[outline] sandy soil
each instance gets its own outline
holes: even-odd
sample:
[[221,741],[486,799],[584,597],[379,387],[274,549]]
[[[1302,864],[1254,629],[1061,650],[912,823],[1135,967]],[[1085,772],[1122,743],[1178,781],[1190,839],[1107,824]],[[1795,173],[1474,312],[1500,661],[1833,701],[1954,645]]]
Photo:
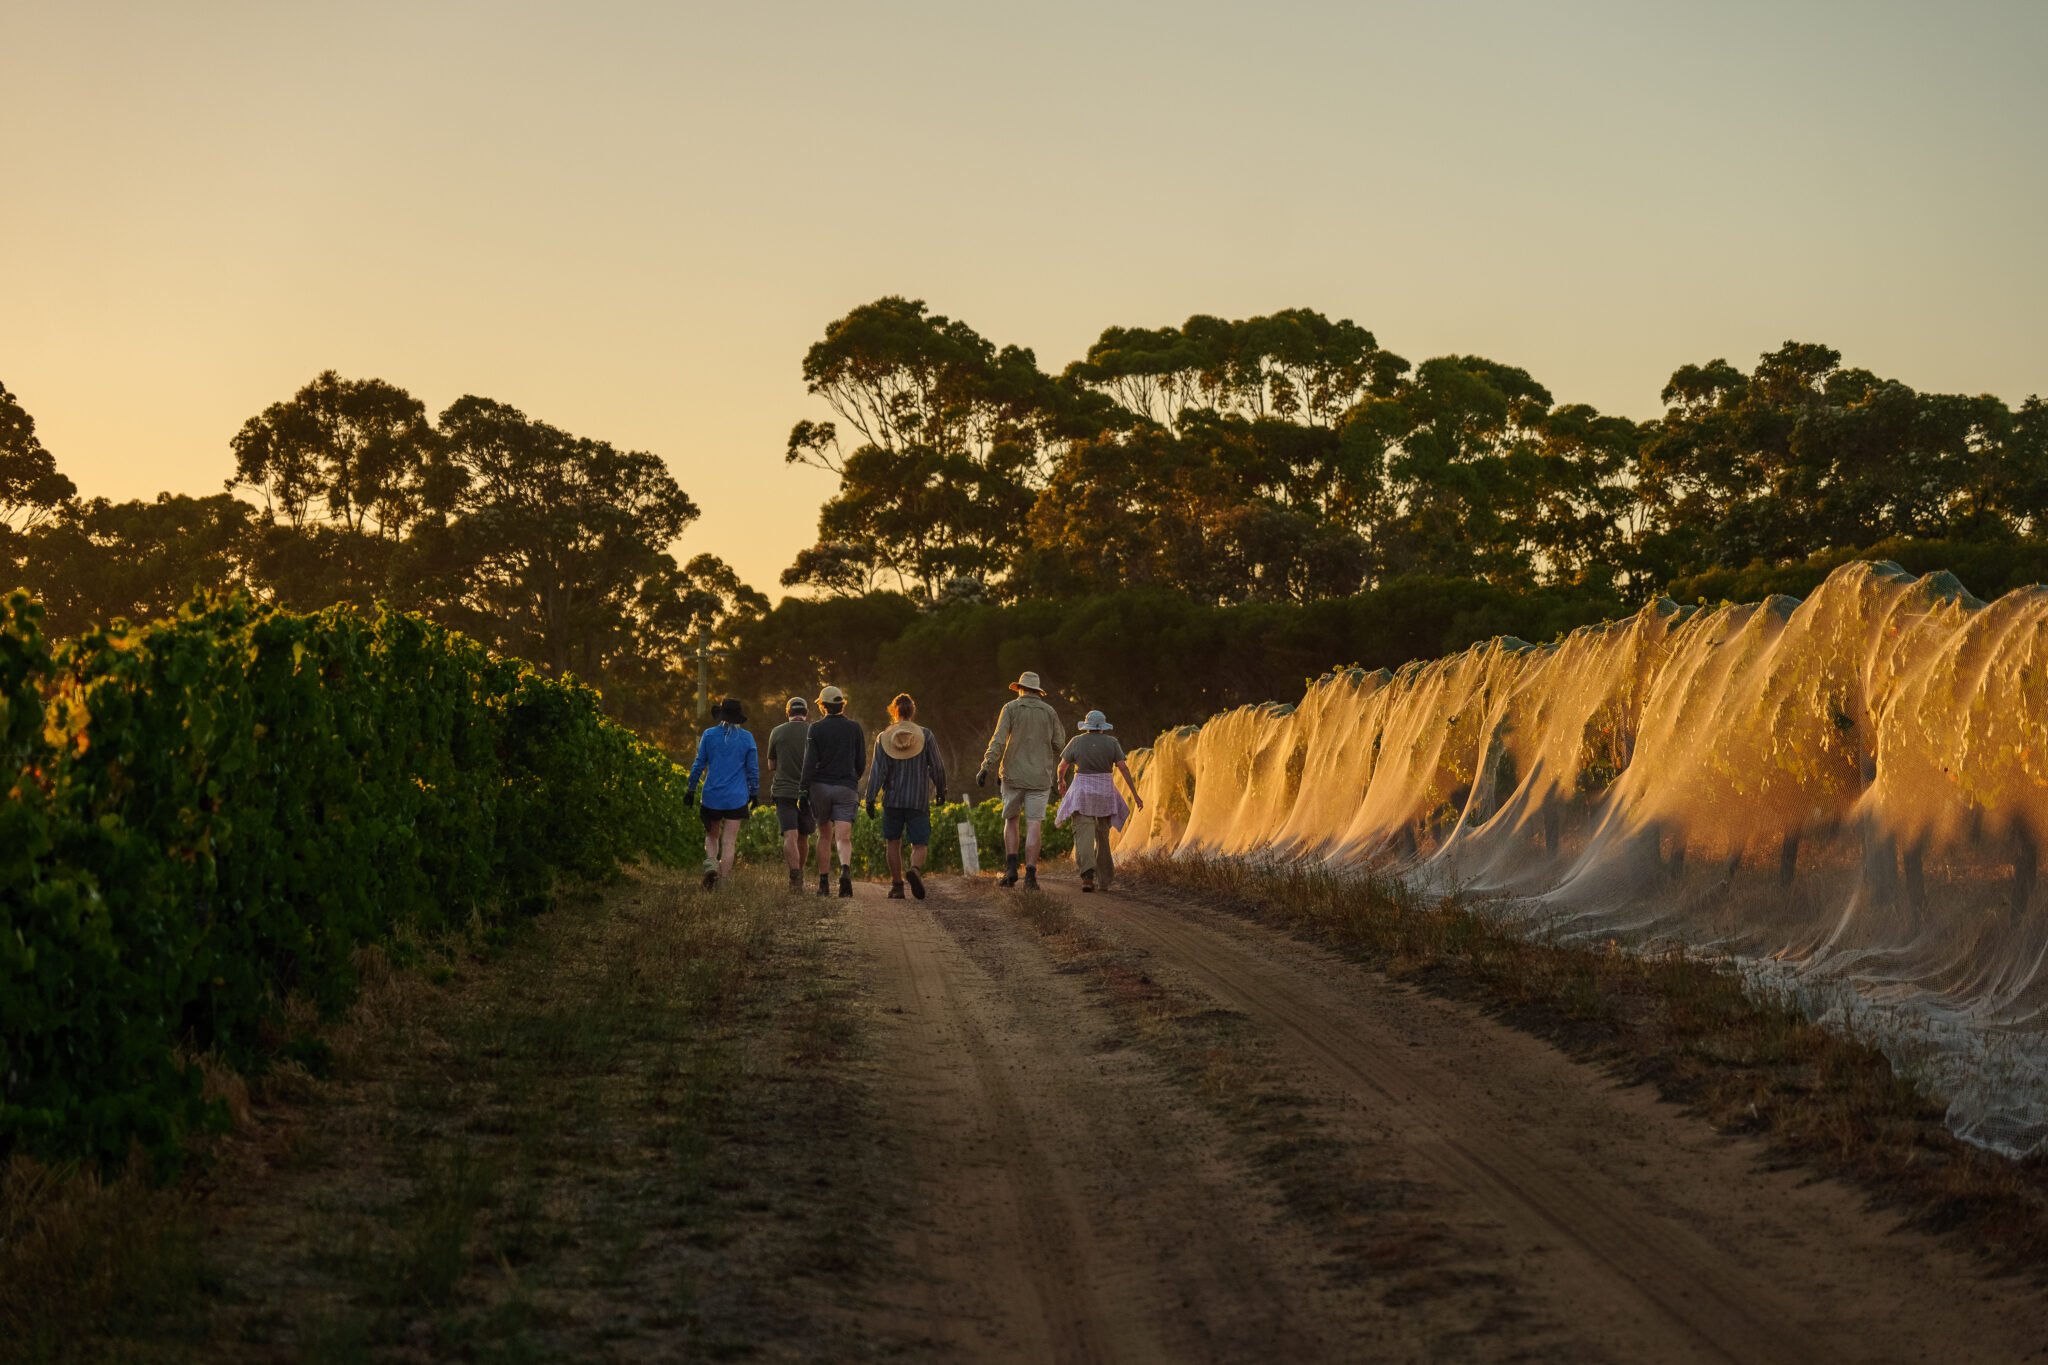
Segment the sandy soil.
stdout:
[[876,1110],[892,1118],[911,1193],[899,1251],[909,1273],[880,1289],[871,1327],[941,1360],[1149,1360],[2002,1361],[2048,1359],[2048,1300],[2028,1283],[1987,1278],[1956,1249],[1865,1208],[1853,1191],[1768,1168],[1760,1141],[1731,1137],[1467,1008],[1402,987],[1264,927],[1121,883],[1113,894],[1082,897],[1070,875],[1047,877],[1047,889],[1181,995],[1241,1018],[1292,1083],[1328,1116],[1363,1181],[1388,1192],[1345,1247],[1290,1205],[1244,1141],[1157,1051],[1137,1045],[1086,972],[1060,967],[993,884],[935,877],[930,902],[889,902],[867,886],[857,916],[875,1008]]

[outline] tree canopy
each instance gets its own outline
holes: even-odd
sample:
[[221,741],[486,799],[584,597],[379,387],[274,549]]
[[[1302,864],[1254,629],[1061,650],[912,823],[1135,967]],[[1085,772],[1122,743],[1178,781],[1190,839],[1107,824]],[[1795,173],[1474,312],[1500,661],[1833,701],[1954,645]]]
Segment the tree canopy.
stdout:
[[[2041,536],[2048,524],[2048,409],[2035,397],[2014,410],[1995,397],[1929,394],[1841,363],[1830,347],[1789,341],[1746,374],[1722,359],[1680,366],[1663,391],[1664,416],[1642,422],[1557,398],[1527,370],[1482,356],[1440,356],[1411,365],[1356,323],[1297,308],[1237,321],[1199,313],[1178,326],[1110,328],[1057,378],[1041,372],[1028,348],[995,345],[969,326],[892,295],[835,320],[804,359],[804,378],[838,420],[797,422],[785,456],[837,472],[841,488],[820,512],[820,538],[783,574],[783,584],[853,595],[885,584],[929,605],[958,595],[961,583],[997,600],[1150,587],[1214,602],[1323,600],[1416,574],[1640,594],[1676,577],[1902,537],[1992,540]],[[841,424],[859,437],[850,454],[840,447]]]

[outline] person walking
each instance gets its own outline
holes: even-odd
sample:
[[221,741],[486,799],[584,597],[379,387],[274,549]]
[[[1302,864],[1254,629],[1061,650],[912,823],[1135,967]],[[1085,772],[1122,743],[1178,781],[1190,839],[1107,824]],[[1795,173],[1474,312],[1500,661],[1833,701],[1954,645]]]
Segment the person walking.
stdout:
[[810,725],[807,702],[799,696],[788,699],[785,721],[770,733],[767,748],[767,766],[771,775],[770,796],[774,803],[783,840],[790,888],[801,889],[808,842],[816,826],[808,801],[804,799],[801,778]]
[[818,701],[825,714],[810,726],[798,785],[808,791],[818,835],[819,896],[830,896],[831,852],[836,845],[840,861],[839,896],[850,898],[853,894],[850,870],[853,822],[859,805],[858,786],[868,764],[864,732],[860,725],[843,714],[846,704],[844,693],[836,685],[822,688]]
[[702,733],[687,781],[685,805],[696,804],[700,778],[703,788],[700,812],[705,832],[706,866],[702,884],[706,891],[714,890],[720,878],[731,876],[739,829],[758,798],[759,767],[757,747],[753,735],[746,728],[742,704],[738,698],[726,697],[717,708],[716,723]]
[[1113,727],[1100,710],[1091,710],[1079,724],[1079,732],[1061,753],[1058,774],[1062,795],[1054,823],[1073,825],[1075,854],[1083,892],[1107,890],[1115,874],[1109,834],[1124,825],[1131,811],[1113,781],[1112,770],[1121,771],[1139,810],[1145,808],[1120,745],[1111,732]]
[[[868,814],[874,816],[878,799],[882,809],[882,830],[892,882],[889,898],[904,899],[906,877],[913,897],[923,900],[926,892],[920,873],[927,856],[930,833],[930,803],[934,796],[943,802],[947,776],[932,733],[914,722],[916,703],[908,693],[895,696],[889,707],[894,723],[878,736],[868,780],[866,799]],[[911,846],[907,866],[902,848],[906,838]]]
[[1009,689],[1019,694],[1002,708],[977,775],[977,785],[985,788],[992,773],[999,775],[1007,867],[999,884],[1006,887],[1017,885],[1021,823],[1024,860],[1024,885],[1037,890],[1036,866],[1048,797],[1065,737],[1064,727],[1046,697],[1037,672],[1025,671]]

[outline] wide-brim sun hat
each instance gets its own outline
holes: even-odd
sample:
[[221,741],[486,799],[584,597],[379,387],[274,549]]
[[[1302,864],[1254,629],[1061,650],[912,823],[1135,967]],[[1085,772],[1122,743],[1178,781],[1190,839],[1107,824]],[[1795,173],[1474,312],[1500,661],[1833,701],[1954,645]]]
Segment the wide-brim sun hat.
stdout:
[[883,731],[879,738],[884,754],[897,759],[913,758],[922,752],[925,744],[923,728],[911,722],[899,722]]
[[1044,690],[1037,672],[1028,670],[1021,673],[1018,680],[1009,685],[1009,689],[1013,691],[1020,691],[1027,690],[1042,693]]
[[739,698],[728,696],[721,701],[718,708],[718,719],[742,725],[746,720],[742,702]]
[[1103,712],[1098,709],[1089,711],[1086,716],[1079,724],[1079,729],[1093,731],[1111,731],[1114,727],[1106,718]]

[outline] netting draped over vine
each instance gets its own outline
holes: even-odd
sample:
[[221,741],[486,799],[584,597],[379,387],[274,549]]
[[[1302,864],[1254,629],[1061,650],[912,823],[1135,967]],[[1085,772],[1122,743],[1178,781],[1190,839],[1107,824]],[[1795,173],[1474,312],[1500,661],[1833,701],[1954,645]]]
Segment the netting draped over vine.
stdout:
[[1951,1123],[1973,1141],[2020,1153],[2048,1140],[2048,914],[2037,891],[2038,855],[2048,824],[2048,588],[2022,589],[1983,605],[1946,573],[1915,578],[1886,563],[1841,567],[1809,599],[1691,609],[1660,600],[1626,621],[1583,629],[1542,648],[1506,638],[1394,673],[1349,671],[1318,678],[1298,705],[1249,706],[1164,735],[1137,759],[1150,814],[1124,833],[1118,855],[1191,852],[1302,858],[1387,867],[1435,889],[1497,898],[1500,910],[1569,934],[1698,944],[1736,956],[1760,989],[1792,993],[1820,1012],[1836,1011],[1951,1098]]

